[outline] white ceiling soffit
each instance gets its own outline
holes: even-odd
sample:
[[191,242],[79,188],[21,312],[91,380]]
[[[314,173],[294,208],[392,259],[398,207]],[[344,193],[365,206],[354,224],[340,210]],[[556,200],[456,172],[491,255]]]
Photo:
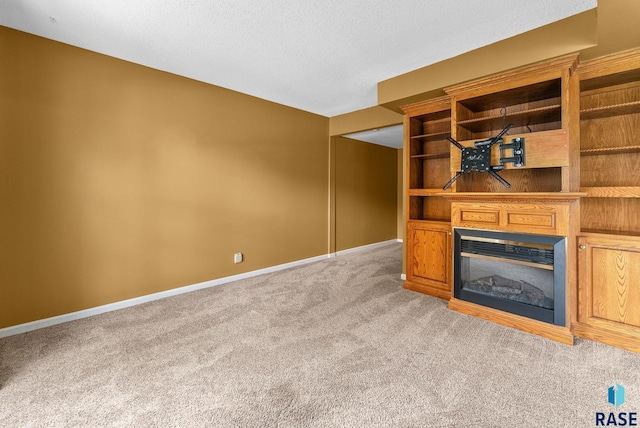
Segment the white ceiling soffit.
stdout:
[[0,25],[16,29],[146,66],[180,75],[329,117],[373,106],[377,103],[376,86],[379,82],[596,7],[598,0],[457,0],[305,0],[55,0],[1,0],[0,5]]
[[366,142],[399,149],[403,147],[403,124],[394,126],[382,128],[361,132],[343,135],[345,137]]

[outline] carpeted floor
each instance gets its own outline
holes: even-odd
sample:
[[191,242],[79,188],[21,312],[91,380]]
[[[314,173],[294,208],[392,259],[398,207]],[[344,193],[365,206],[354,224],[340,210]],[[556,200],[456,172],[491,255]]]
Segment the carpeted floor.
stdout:
[[[447,310],[446,302],[401,288],[401,246],[394,243],[283,271],[149,303],[0,340],[0,427],[134,426],[139,427],[278,427],[595,427],[595,412],[640,412],[640,355],[582,339],[572,347]],[[626,388],[626,401],[619,409],[607,402],[607,389],[618,382]]]

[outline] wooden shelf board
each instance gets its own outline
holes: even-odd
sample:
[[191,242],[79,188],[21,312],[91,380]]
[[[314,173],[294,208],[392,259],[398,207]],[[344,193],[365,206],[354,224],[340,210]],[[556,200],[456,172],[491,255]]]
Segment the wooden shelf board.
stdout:
[[546,201],[564,201],[577,200],[587,195],[585,193],[577,192],[515,192],[511,193],[489,192],[452,192],[450,193],[441,193],[438,195],[450,200],[469,201],[504,200],[537,201],[541,200]]
[[632,102],[624,103],[599,107],[581,110],[580,115],[581,120],[585,120],[601,118],[617,115],[623,115],[627,114],[640,113],[640,101],[634,101]]
[[561,104],[555,104],[551,105],[537,108],[508,113],[505,115],[494,115],[475,118],[471,119],[461,120],[457,121],[457,124],[462,125],[469,124],[477,122],[493,120],[498,119],[507,119],[515,117],[520,117],[526,115],[533,115],[533,114],[557,110],[561,110]]
[[425,216],[427,217],[419,218],[409,218],[408,221],[410,223],[424,223],[431,224],[450,225],[450,219],[449,217],[445,218],[437,217]]
[[409,137],[412,140],[417,140],[429,138],[442,137],[442,139],[446,139],[447,137],[451,135],[451,134],[450,130],[446,130],[448,131],[442,132],[434,133],[418,135]]
[[427,188],[425,189],[410,189],[409,192],[409,196],[442,196],[439,194],[443,193],[447,193],[447,191],[445,191],[441,188]]
[[[429,115],[424,119],[424,123],[431,125],[439,124],[450,123],[451,119],[451,114],[449,109],[446,113],[445,112],[441,112],[437,115],[439,116],[444,114],[446,114],[446,116],[438,119],[430,119],[429,116],[433,116],[435,114]],[[420,118],[420,116],[417,117]]]
[[450,226],[452,221],[448,220],[440,220],[420,219],[408,219],[408,222],[422,224],[427,223],[431,224],[435,224],[445,226]]
[[467,121],[458,121],[457,125],[471,132],[488,132],[493,130],[502,129],[505,124],[513,124],[515,129],[527,126],[527,127],[542,124],[546,124],[557,123],[557,129],[561,128],[561,107],[542,110],[532,113],[527,112],[522,114],[515,114],[507,115],[507,117],[499,116],[480,118]]
[[636,241],[640,236],[640,232],[628,231],[623,231],[603,230],[597,229],[581,228],[579,235],[582,236],[594,236],[606,238],[610,238],[618,240],[622,239],[625,240],[627,239]]
[[640,187],[624,187],[581,187],[579,191],[586,193],[586,197],[597,197],[604,198],[608,197],[613,198],[640,198]]
[[640,146],[623,146],[621,147],[608,147],[600,148],[584,149],[580,150],[581,155],[586,156],[593,155],[606,154],[629,153],[633,153],[640,152]]
[[447,158],[451,157],[449,152],[444,152],[442,153],[429,154],[413,155],[409,156],[413,159],[432,159]]

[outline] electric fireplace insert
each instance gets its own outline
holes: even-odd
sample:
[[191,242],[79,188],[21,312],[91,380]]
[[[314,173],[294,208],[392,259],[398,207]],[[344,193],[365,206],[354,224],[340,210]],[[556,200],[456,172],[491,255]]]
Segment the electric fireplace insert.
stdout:
[[560,326],[566,326],[566,279],[565,275],[566,255],[566,237],[540,235],[471,229],[454,228],[454,298],[466,301]]

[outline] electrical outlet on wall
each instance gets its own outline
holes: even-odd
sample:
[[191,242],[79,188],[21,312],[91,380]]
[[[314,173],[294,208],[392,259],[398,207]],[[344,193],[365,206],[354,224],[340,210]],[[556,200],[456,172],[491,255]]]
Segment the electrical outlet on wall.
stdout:
[[234,263],[239,263],[243,261],[243,254],[240,252],[234,254]]

